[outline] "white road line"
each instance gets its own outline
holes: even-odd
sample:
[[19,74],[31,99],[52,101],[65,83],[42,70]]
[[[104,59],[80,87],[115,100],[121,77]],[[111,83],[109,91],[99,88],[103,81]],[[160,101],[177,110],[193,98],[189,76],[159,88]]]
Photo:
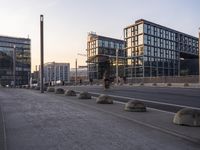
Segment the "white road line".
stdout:
[[[125,99],[132,100],[137,100],[145,102],[149,102],[157,104],[165,105],[178,107],[182,107],[186,108],[184,107],[198,110],[200,110],[200,108],[196,107],[187,106],[183,105],[173,104],[163,102],[159,102],[155,101],[142,99],[136,98],[127,97],[123,96],[119,96],[108,94],[108,95],[113,97]],[[90,92],[92,94],[100,94],[102,93]]]
[[[147,109],[156,111],[164,113],[166,113],[174,115],[176,113],[172,112],[166,111],[154,108],[147,107]],[[114,101],[114,103],[121,104],[121,105],[125,105],[126,103],[127,102]],[[92,96],[92,98],[96,98],[98,97]]]

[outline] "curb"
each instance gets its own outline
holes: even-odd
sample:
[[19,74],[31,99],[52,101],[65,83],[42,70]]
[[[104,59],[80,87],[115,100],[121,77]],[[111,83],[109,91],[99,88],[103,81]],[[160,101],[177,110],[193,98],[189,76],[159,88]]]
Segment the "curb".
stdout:
[[[175,113],[181,109],[183,108],[187,108],[196,109],[200,110],[200,108],[193,107],[181,105],[167,103],[154,101],[150,100],[141,99],[137,98],[133,98],[129,97],[119,96],[108,94],[110,96],[116,100],[114,101],[125,102],[125,103],[128,102],[130,100],[138,100],[144,102],[146,105],[148,107],[164,111]],[[90,92],[92,96],[97,97],[102,93],[100,93]],[[80,91],[75,91],[78,93],[80,93]]]
[[3,114],[1,107],[1,104],[0,107],[0,139],[3,139],[1,140],[0,141],[0,149],[3,150],[7,150],[6,137],[5,122]]

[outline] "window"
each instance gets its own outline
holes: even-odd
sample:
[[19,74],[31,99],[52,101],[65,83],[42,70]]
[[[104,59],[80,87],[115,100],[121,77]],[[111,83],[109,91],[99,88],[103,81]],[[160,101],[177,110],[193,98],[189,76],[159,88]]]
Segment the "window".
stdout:
[[127,29],[127,37],[131,37],[131,27]]
[[131,38],[127,39],[127,47],[131,47],[132,45]]
[[148,29],[147,30],[147,26],[148,25],[144,24],[144,33],[145,33],[149,32],[147,31]]
[[144,43],[143,39],[143,35],[139,35],[138,38],[138,45],[140,45]]
[[132,49],[130,48],[126,51],[128,51],[128,57],[131,57],[132,55]]
[[144,46],[144,55],[147,55],[147,46]]
[[151,45],[154,46],[154,37],[151,37]]
[[144,33],[143,32],[143,24],[139,24],[138,27],[138,34]]
[[144,35],[144,44],[148,44],[147,41],[148,41],[147,36],[148,35]]
[[104,42],[105,45],[104,45],[107,49],[108,45],[108,41],[104,41]]

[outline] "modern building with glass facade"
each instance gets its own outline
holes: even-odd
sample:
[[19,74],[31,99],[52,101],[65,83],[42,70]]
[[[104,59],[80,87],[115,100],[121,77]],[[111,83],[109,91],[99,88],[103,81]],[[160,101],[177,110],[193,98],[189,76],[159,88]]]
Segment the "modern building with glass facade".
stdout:
[[124,29],[124,36],[126,44],[125,48],[127,52],[127,67],[126,69],[127,77],[131,78],[132,77],[146,77],[169,76],[179,76],[184,71],[186,71],[188,75],[191,74],[198,74],[198,38],[192,36],[160,25],[151,22],[143,19],[135,21],[135,24],[129,26]]
[[64,63],[48,62],[50,63],[45,63],[44,66],[44,79],[45,83],[48,83],[52,85],[60,83],[66,83],[70,81],[70,64],[68,63]]
[[16,86],[21,85],[25,85],[29,83],[29,81],[31,73],[31,51],[30,53],[31,47],[31,40],[28,38],[20,38],[4,36],[0,36],[0,85],[4,86],[7,85],[14,85],[14,82]]
[[[89,78],[92,79],[102,79],[104,76],[105,72],[109,72],[110,76],[111,77],[115,78],[116,72],[116,64],[118,63],[119,76],[125,76],[126,55],[126,53],[124,49],[125,42],[122,40],[106,37],[98,35],[94,33],[90,33],[88,34],[87,47],[87,56],[88,70]],[[117,60],[116,58],[117,56]]]

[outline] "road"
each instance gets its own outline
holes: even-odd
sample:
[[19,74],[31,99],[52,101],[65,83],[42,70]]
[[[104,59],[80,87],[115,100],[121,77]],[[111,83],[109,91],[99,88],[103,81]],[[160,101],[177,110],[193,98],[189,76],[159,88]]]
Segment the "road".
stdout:
[[[146,126],[142,126],[136,122],[114,115],[90,107],[86,104],[82,105],[78,103],[78,100],[67,98],[63,96],[52,94],[42,94],[37,91],[22,89],[16,89],[0,88],[0,103],[5,118],[7,150],[63,150],[67,149],[74,150],[123,150],[121,149],[130,150],[136,149],[141,150],[184,150],[188,149],[193,150],[198,150],[199,146],[183,139]],[[94,102],[95,108],[96,106]]]
[[185,88],[165,87],[158,87],[134,86],[125,86],[111,87],[111,89],[105,91],[102,86],[98,86],[94,85],[95,86],[79,86],[75,87],[71,86],[72,87],[65,87],[68,89],[72,89],[80,91],[85,91],[99,93],[108,94],[125,97],[136,98],[153,101],[157,102],[161,102],[178,105],[188,106],[193,107],[200,108],[200,89],[196,88]]

